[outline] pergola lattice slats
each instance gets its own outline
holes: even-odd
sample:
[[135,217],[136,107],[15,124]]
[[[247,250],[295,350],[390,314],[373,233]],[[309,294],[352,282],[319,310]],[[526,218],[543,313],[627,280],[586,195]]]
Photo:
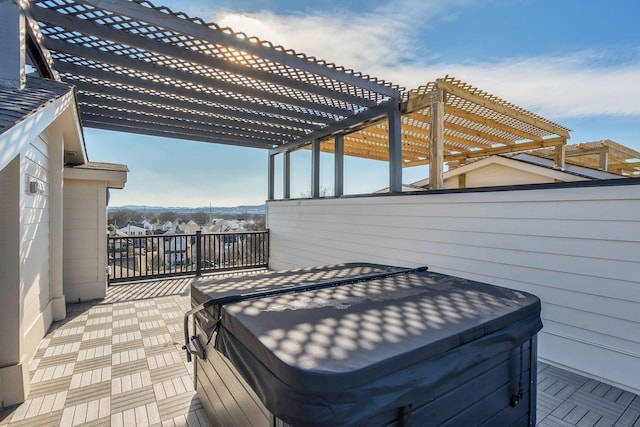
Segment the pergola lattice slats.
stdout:
[[[468,158],[481,157],[493,154],[523,151],[550,146],[563,146],[569,136],[569,130],[544,118],[471,86],[452,77],[447,76],[408,92],[405,96],[402,111],[403,167],[426,164],[430,163],[431,107],[439,92],[442,92],[443,114],[442,118],[441,147],[444,162],[459,162]],[[351,152],[349,146],[357,146],[358,150],[364,152],[371,139],[370,135],[375,134],[377,138],[383,139],[388,131],[384,120],[351,134],[345,149],[345,153]],[[422,147],[425,151],[426,158],[417,158],[414,153],[410,153],[406,142],[427,141]],[[384,159],[384,147],[376,146],[377,158]]]
[[[325,113],[335,117],[344,116],[350,114],[349,110],[294,97],[277,94],[262,90],[244,86],[218,79],[213,79],[197,73],[184,71],[184,68],[175,68],[143,60],[137,60],[133,61],[128,57],[102,51],[92,48],[88,48],[72,43],[61,42],[56,40],[48,40],[45,47],[56,52],[63,52],[68,55],[79,57],[92,61],[103,63],[102,70],[113,73],[127,69],[131,72],[139,72],[148,79],[161,75],[163,81],[182,89],[189,89],[212,94],[229,97],[237,93],[241,93],[244,100],[251,102],[258,99],[266,103],[288,105],[294,111],[315,111]],[[58,69],[58,56],[54,54],[54,66]]]
[[[210,54],[212,50],[194,40],[183,37],[157,37],[149,38],[131,34],[114,27],[122,27],[122,22],[118,21],[98,23],[91,21],[57,13],[47,9],[43,9],[38,12],[40,20],[50,25],[63,26],[67,25],[84,34],[104,41],[109,40],[116,51],[119,45],[128,45],[143,51],[153,52],[149,56],[157,60],[162,55],[181,65],[186,64],[194,64],[208,71],[208,77],[215,78],[218,74],[224,77],[235,75],[238,83],[246,87],[254,85],[269,86],[262,84],[262,80],[270,80],[279,86],[301,92],[314,93],[327,99],[334,99],[353,104],[370,107],[376,105],[374,101],[304,82],[273,74],[263,70],[224,60]],[[144,27],[139,30],[144,32]]]
[[[81,113],[84,124],[103,128],[152,129],[156,123],[163,134],[178,138],[193,136],[206,141],[205,129],[212,129],[209,142],[219,142],[222,137],[227,143],[274,148],[287,144],[301,144],[318,137],[332,135],[345,127],[358,126],[389,111],[389,105],[398,104],[401,95],[400,88],[374,78],[324,62],[218,26],[141,0],[32,0],[26,13],[38,23],[42,36],[42,45],[48,49],[55,69],[64,80],[78,85]],[[234,119],[245,120],[245,132],[228,130]],[[86,102],[97,101],[102,96],[110,101],[84,108]],[[119,102],[130,114],[130,120],[123,122],[124,109],[114,107]],[[172,119],[162,118],[161,111],[167,111]],[[184,119],[190,112],[193,120]],[[274,129],[268,132],[266,127],[273,125]],[[205,119],[213,112],[212,120]],[[215,117],[226,117],[216,122]]]
[[171,117],[213,126],[217,125],[226,127],[257,131],[261,131],[267,133],[277,135],[281,137],[300,136],[304,135],[304,132],[290,128],[282,128],[259,124],[254,124],[249,127],[245,125],[245,122],[207,114],[200,111],[195,112],[182,108],[160,108],[155,104],[148,104],[136,103],[132,100],[123,98],[115,98],[102,95],[84,92],[78,95],[79,102],[87,106],[100,107],[110,109],[119,108],[129,112],[135,108],[137,112],[164,117]]
[[[178,99],[189,103],[195,107],[194,111],[208,107],[225,109],[230,116],[239,111],[264,117],[266,116],[279,118],[281,124],[290,123],[290,125],[317,130],[323,125],[333,122],[330,118],[315,116],[312,121],[304,113],[295,111],[284,111],[268,105],[255,105],[242,100],[230,99],[211,94],[194,92],[190,93],[158,82],[143,80],[134,83],[126,76],[118,74],[111,75],[109,81],[103,79],[107,73],[97,69],[87,68],[67,63],[57,65],[65,81],[78,85],[79,90],[84,85],[90,85],[88,91],[107,94],[117,97],[117,89],[145,95],[152,95],[157,96],[162,105],[171,105],[172,100]],[[136,100],[138,96],[128,98]],[[81,71],[82,75],[74,74]]]

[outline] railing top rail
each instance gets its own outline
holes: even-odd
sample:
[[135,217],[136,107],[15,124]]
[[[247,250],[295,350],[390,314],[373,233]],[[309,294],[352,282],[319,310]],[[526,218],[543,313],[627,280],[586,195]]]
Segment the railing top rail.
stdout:
[[[128,239],[156,237],[181,237],[196,236],[198,233],[163,233],[159,234],[152,234],[137,236],[107,236],[111,239]],[[267,234],[269,230],[260,230],[258,231],[250,231],[228,232],[202,232],[201,235],[238,235],[261,234]]]

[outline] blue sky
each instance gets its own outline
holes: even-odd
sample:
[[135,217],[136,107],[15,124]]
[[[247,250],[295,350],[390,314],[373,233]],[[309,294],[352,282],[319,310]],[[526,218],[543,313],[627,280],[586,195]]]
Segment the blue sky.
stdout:
[[[155,4],[162,4],[272,42],[412,88],[448,74],[573,129],[570,144],[608,138],[640,151],[640,32],[637,19],[640,14],[640,2],[617,0],[606,1],[586,0],[393,0],[387,1],[365,0],[346,1],[324,0],[233,0],[201,1],[156,0]],[[226,206],[262,203],[266,197],[267,151],[84,129],[90,160],[128,164],[131,171],[125,189],[112,192],[111,206],[139,204],[174,206]],[[346,163],[345,191],[349,193],[369,192],[387,185],[387,166],[382,162],[348,159]],[[309,190],[309,152],[303,151],[294,154],[292,197]],[[427,167],[404,169],[404,183],[427,177]],[[322,186],[331,188],[331,157],[322,156]]]

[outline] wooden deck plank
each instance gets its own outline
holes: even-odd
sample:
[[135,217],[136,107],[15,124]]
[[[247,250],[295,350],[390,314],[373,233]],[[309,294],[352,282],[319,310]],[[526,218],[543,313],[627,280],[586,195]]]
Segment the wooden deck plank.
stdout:
[[[152,299],[136,300],[134,291],[122,285],[110,288],[111,301],[72,304],[67,307],[68,319],[54,324],[39,348],[31,370],[32,384],[28,400],[23,405],[0,412],[0,427],[70,425],[84,421],[86,426],[133,425],[137,422],[151,425],[176,426],[209,426],[203,406],[193,389],[192,365],[186,363],[184,352],[179,350],[182,334],[182,316],[190,307],[190,298],[184,293],[185,283],[176,284],[183,294],[165,296],[153,294],[153,284],[149,282],[145,295],[153,295]],[[607,426],[640,427],[640,396],[550,365],[538,362],[538,427],[600,427]],[[154,341],[148,340],[146,348],[144,338],[156,337]],[[112,302],[122,298],[126,302]]]

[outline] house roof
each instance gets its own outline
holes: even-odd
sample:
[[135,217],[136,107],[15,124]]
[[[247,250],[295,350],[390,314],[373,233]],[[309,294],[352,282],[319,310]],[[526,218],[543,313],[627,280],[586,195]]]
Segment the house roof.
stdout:
[[[565,148],[566,163],[583,166],[593,169],[605,169],[608,171],[634,177],[640,177],[640,152],[608,139],[595,141],[571,145],[567,145]],[[535,154],[544,157],[552,157],[554,154],[547,149],[540,149],[533,152]]]
[[[561,171],[565,173],[571,174],[589,179],[607,179],[626,178],[622,175],[587,167],[567,163]],[[507,158],[543,167],[548,169],[557,170],[554,166],[554,160],[527,153],[518,153],[507,157]]]
[[88,162],[81,165],[66,165],[64,171],[64,179],[70,179],[100,181],[105,181],[108,188],[123,189],[127,180],[128,167],[122,164],[118,164],[98,162]]
[[102,162],[88,162],[82,165],[74,166],[75,169],[94,170],[108,171],[121,172],[129,172],[128,166],[123,164],[108,163]]
[[[495,155],[475,160],[467,164],[453,168],[444,173],[444,180],[449,179],[456,176],[480,169],[489,165],[498,164],[509,167],[528,170],[527,171],[562,181],[591,180],[625,178],[625,176],[580,166],[572,165],[567,165],[562,169],[555,168],[553,160],[528,153],[517,153],[510,155]],[[427,178],[415,182],[409,185],[423,189],[427,188],[429,184],[429,179]],[[384,189],[379,192],[387,192],[389,189]],[[407,189],[402,191],[413,191]]]
[[0,135],[6,131],[56,100],[68,94],[73,91],[73,86],[67,83],[31,77],[27,77],[26,82],[26,87],[23,89],[13,89],[0,87]]
[[62,80],[76,86],[83,125],[88,127],[251,147],[270,148],[326,136],[386,115],[400,101],[401,89],[389,83],[270,43],[163,7],[157,7],[145,0],[122,1],[114,0],[33,0],[25,5],[26,13],[42,34],[43,52],[52,59],[52,66]]
[[81,164],[87,161],[82,131],[79,120],[75,92],[73,86],[62,82],[34,77],[27,77],[25,87],[20,89],[0,88],[0,154],[0,170],[9,161],[25,149],[31,141],[47,129],[55,130],[61,134],[64,142],[64,154],[66,163],[75,164]]

